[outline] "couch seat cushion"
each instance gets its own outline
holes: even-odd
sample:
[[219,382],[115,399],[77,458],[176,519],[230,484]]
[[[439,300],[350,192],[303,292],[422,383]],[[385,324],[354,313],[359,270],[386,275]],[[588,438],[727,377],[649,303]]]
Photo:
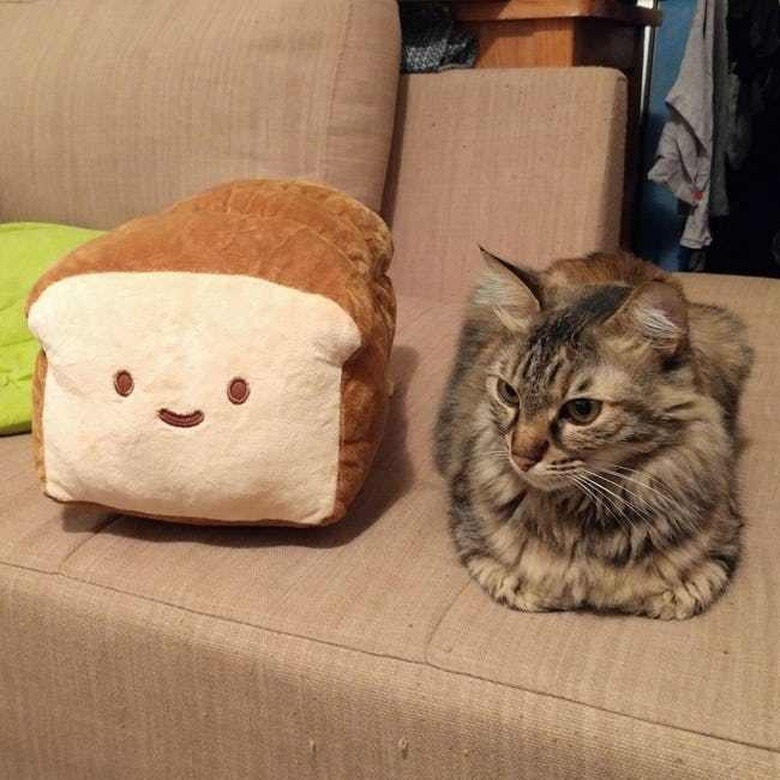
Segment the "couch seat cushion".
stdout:
[[605,617],[588,614],[522,614],[493,604],[457,563],[448,538],[444,489],[430,462],[430,429],[458,330],[460,308],[402,297],[396,364],[396,386],[388,432],[379,460],[349,519],[339,526],[306,532],[283,529],[217,529],[176,526],[135,519],[102,519],[53,505],[38,496],[24,437],[0,441],[0,459],[13,477],[4,483],[0,500],[0,550],[5,563],[59,573],[61,577],[194,612],[372,654],[393,657],[651,723],[780,752],[780,624],[777,619],[780,585],[776,564],[780,538],[776,519],[780,488],[780,467],[774,457],[779,437],[773,398],[780,376],[772,316],[780,299],[780,284],[763,280],[691,277],[684,281],[694,299],[730,304],[748,320],[758,361],[745,398],[745,420],[750,443],[741,465],[746,526],[744,560],[729,591],[707,614],[682,623],[665,623],[630,617]]

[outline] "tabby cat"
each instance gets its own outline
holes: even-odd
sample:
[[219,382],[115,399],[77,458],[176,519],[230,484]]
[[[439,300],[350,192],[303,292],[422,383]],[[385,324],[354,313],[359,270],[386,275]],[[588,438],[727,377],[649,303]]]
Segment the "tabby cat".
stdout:
[[456,359],[436,427],[437,465],[449,484],[451,528],[460,558],[475,579],[497,600],[520,610],[539,611],[586,607],[671,619],[685,619],[704,610],[723,592],[739,558],[741,518],[736,505],[735,463],[740,449],[737,422],[739,397],[752,360],[741,321],[723,309],[687,302],[678,283],[658,268],[624,253],[558,261],[542,274],[520,269],[482,250],[489,269],[470,301]]

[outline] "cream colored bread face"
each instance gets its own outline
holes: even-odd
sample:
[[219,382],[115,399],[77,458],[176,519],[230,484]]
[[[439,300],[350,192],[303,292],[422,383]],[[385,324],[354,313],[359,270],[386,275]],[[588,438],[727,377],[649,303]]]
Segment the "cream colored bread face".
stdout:
[[275,521],[313,526],[333,514],[339,466],[342,365],[362,343],[356,324],[339,305],[325,297],[248,276],[178,272],[110,272],[71,276],[48,286],[30,308],[29,323],[49,359],[42,413],[43,451],[47,493],[58,500],[91,502],[126,511],[227,522]]

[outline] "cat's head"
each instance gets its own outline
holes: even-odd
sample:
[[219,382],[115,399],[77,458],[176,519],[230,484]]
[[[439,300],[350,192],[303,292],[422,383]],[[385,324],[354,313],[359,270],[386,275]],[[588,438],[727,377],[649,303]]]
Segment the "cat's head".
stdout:
[[619,281],[593,284],[560,284],[559,275],[533,273],[515,267],[482,250],[489,269],[472,302],[494,321],[496,340],[485,374],[485,407],[494,432],[518,476],[537,489],[548,491],[587,484],[588,472],[625,467],[678,440],[695,405],[695,380],[688,339],[687,303],[675,284],[659,280],[630,285]]

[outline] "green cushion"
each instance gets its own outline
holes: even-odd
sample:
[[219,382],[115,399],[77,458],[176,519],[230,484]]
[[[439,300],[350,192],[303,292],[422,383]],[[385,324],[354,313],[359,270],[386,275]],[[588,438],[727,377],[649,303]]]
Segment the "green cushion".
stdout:
[[26,299],[34,283],[52,263],[76,247],[102,234],[101,231],[49,224],[27,223],[0,223],[0,435],[23,432],[30,430],[31,414],[31,381],[38,344],[27,328],[24,313]]

